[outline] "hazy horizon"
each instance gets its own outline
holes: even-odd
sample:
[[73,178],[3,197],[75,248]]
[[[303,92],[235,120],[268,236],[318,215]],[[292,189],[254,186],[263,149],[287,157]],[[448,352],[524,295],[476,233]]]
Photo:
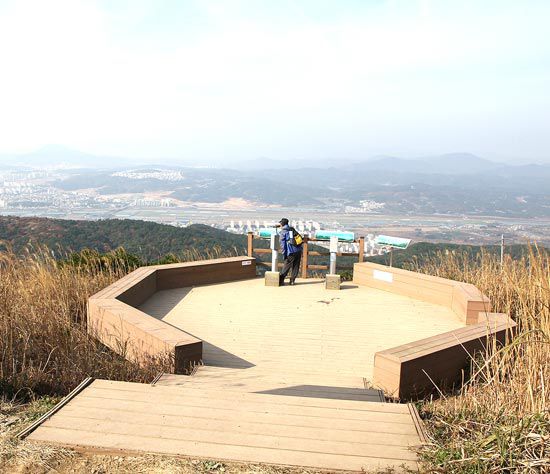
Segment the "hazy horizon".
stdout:
[[[328,157],[306,158],[282,158],[263,156],[245,159],[224,160],[214,159],[201,161],[192,159],[186,160],[179,157],[166,157],[144,158],[133,156],[118,156],[94,154],[84,150],[78,150],[58,144],[48,144],[28,152],[12,153],[0,153],[0,164],[23,166],[26,162],[31,166],[39,166],[33,161],[38,160],[42,166],[51,166],[63,164],[87,164],[91,168],[97,167],[105,168],[105,160],[121,160],[111,162],[112,168],[154,165],[167,167],[174,166],[205,166],[217,167],[245,165],[253,162],[257,168],[262,168],[261,163],[279,163],[283,168],[286,163],[291,168],[299,168],[301,164],[309,167],[317,164],[321,167],[367,162],[373,163],[380,160],[393,159],[412,161],[429,161],[450,158],[454,160],[469,159],[479,159],[508,166],[518,166],[531,164],[550,165],[550,161],[538,160],[493,160],[464,151],[457,151],[433,155],[381,154],[352,159],[345,157],[332,158]],[[100,159],[100,163],[94,163],[92,159]]]
[[52,143],[93,155],[125,157],[151,163],[173,160],[217,164],[249,160],[329,159],[364,160],[381,154],[410,159],[452,153],[471,153],[492,161],[511,163],[550,163],[550,100],[550,43],[547,38],[550,3],[543,1],[450,2],[390,0],[328,2],[178,1],[155,2],[151,0],[113,2],[101,1],[54,0],[50,2],[0,0],[0,59],[6,72],[0,78],[0,155],[28,153]]

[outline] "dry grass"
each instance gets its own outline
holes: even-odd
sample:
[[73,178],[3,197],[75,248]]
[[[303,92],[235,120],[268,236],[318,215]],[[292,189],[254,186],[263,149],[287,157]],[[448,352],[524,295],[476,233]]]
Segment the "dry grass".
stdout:
[[514,342],[496,353],[483,355],[473,363],[472,378],[457,395],[422,404],[420,410],[427,421],[433,443],[423,454],[431,469],[439,469],[443,472],[471,473],[486,472],[550,472],[550,259],[548,253],[534,247],[527,258],[520,260],[505,259],[502,268],[497,258],[485,254],[475,261],[462,254],[451,253],[443,254],[415,269],[430,274],[472,283],[491,298],[494,311],[507,313],[519,323],[519,333]]
[[0,402],[0,471],[7,472],[27,471],[29,466],[44,472],[55,472],[55,467],[60,461],[64,462],[74,457],[74,452],[65,448],[28,443],[19,441],[15,435],[23,426],[31,423],[49,410],[59,400],[55,398],[46,397],[22,406],[16,403]]
[[[97,474],[200,474],[291,474],[330,474],[326,471],[302,468],[292,468],[260,464],[248,464],[202,459],[193,459],[160,455],[124,455],[77,453],[72,452],[72,456],[61,456],[44,464],[17,463],[5,466],[11,473],[44,474],[54,472],[58,474],[90,473]],[[381,471],[373,474],[392,474],[394,471]]]
[[[139,259],[127,254],[122,248],[105,255],[87,250],[71,255],[60,261],[52,258],[48,249],[31,249],[20,257],[9,249],[0,253],[0,395],[22,399],[32,398],[37,395],[65,395],[87,376],[110,379],[140,382],[150,382],[158,372],[169,370],[172,362],[168,356],[151,359],[144,365],[134,364],[114,353],[88,334],[86,328],[86,302],[87,298],[143,263]],[[166,263],[222,257],[224,253],[218,248],[201,251],[188,249],[177,255],[165,256]]]
[[85,265],[61,265],[48,255],[48,251],[40,251],[19,257],[9,251],[0,253],[0,391],[4,396],[26,399],[39,395],[65,395],[87,376],[139,381],[149,381],[161,368],[155,363],[142,367],[132,364],[113,353],[87,334],[85,313],[87,298],[126,273],[130,268],[117,258],[92,261]]

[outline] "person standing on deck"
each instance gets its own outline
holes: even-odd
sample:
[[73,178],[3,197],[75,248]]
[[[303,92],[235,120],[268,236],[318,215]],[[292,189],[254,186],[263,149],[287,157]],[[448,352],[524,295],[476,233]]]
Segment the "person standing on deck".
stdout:
[[284,260],[284,265],[279,277],[280,286],[284,286],[284,281],[288,273],[290,272],[290,285],[294,285],[299,269],[302,253],[302,245],[295,245],[294,236],[295,230],[289,226],[289,221],[287,218],[283,218],[279,223],[281,227],[280,240],[281,253],[283,254]]

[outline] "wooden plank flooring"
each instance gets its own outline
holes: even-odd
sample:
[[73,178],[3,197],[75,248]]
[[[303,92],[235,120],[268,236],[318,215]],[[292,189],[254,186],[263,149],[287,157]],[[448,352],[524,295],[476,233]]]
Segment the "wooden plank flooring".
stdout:
[[196,374],[192,377],[170,374],[165,374],[155,383],[158,385],[183,387],[189,394],[194,390],[213,390],[227,392],[234,392],[238,395],[245,393],[259,393],[267,395],[281,395],[299,397],[308,397],[322,399],[347,400],[356,400],[380,402],[386,401],[381,390],[366,389],[364,380],[357,377],[349,377],[335,376],[330,379],[331,384],[327,385],[328,377],[308,374],[286,374],[274,373],[259,367],[247,369],[236,369],[205,366],[199,368]]
[[200,387],[201,380],[208,381],[206,377],[186,377],[195,380],[195,385],[152,385],[96,380],[32,433],[28,438],[33,441],[126,451],[141,451],[181,455],[213,459],[269,463],[322,469],[356,471],[405,466],[412,469],[416,468],[416,454],[411,448],[421,443],[414,420],[406,405],[357,400],[306,397],[220,390],[210,386]]
[[139,308],[145,312],[184,330],[203,341],[203,360],[206,365],[239,368],[261,367],[267,371],[279,373],[308,374],[315,373],[325,378],[325,385],[334,385],[331,379],[336,374],[357,377],[356,386],[363,386],[363,377],[371,381],[375,352],[459,328],[464,325],[451,309],[384,291],[345,283],[341,291],[326,290],[322,280],[298,280],[298,285],[277,288],[264,286],[263,278],[205,286],[161,291],[155,294]]
[[422,442],[421,424],[410,406],[385,402],[381,391],[369,389],[375,352],[461,327],[462,323],[450,309],[379,290],[346,284],[341,292],[325,290],[322,281],[306,280],[293,287],[265,287],[261,278],[199,287],[159,291],[143,304],[140,309],[204,341],[204,364],[191,376],[165,374],[152,385],[96,380],[30,434],[29,440],[98,449],[162,453],[221,460],[288,465],[329,470],[367,471],[392,467],[417,469],[417,458],[413,448]]

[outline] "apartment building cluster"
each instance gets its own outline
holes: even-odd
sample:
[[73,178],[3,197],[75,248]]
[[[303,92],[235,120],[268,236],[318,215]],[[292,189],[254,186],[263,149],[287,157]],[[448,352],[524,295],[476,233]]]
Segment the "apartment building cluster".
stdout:
[[[261,229],[268,228],[272,228],[277,225],[277,221],[261,220],[231,220],[229,225],[225,230],[232,233],[239,234],[245,234],[248,232],[257,232]],[[319,222],[311,220],[296,220],[290,221],[290,225],[304,235],[313,235],[317,230],[321,230],[321,225]]]
[[186,177],[179,171],[168,170],[154,169],[148,170],[131,170],[116,172],[110,175],[116,177],[123,177],[129,179],[141,180],[150,179],[154,179],[164,181],[183,181]]
[[0,173],[0,209],[13,211],[24,214],[28,212],[35,213],[39,209],[41,214],[55,216],[59,215],[61,211],[66,213],[74,209],[117,208],[116,204],[108,202],[97,196],[58,189],[50,184],[59,176],[55,172],[47,171],[22,171],[10,172]]
[[344,212],[353,214],[356,213],[371,213],[382,210],[386,204],[384,203],[371,200],[359,200],[359,206],[344,206]]
[[177,205],[175,201],[171,199],[145,199],[139,198],[141,199],[135,199],[131,204],[132,207],[158,207],[165,208],[176,207]]

